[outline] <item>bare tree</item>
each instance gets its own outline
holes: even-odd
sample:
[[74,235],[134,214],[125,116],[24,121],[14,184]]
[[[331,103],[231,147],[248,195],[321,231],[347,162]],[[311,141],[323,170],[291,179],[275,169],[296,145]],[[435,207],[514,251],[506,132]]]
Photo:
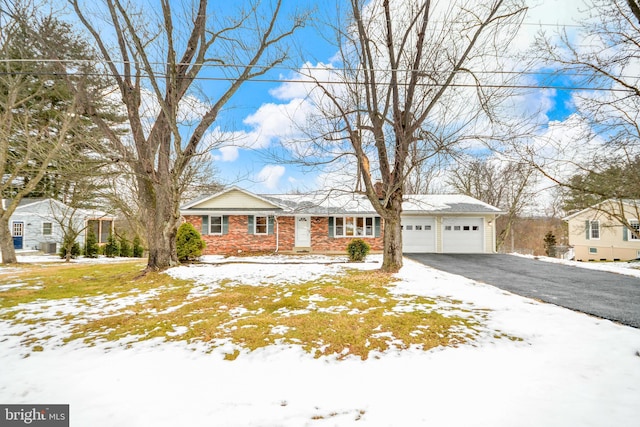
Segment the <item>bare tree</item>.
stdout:
[[67,90],[67,79],[57,72],[73,66],[75,72],[72,78],[77,84],[93,87],[90,70],[86,67],[69,61],[88,58],[90,50],[85,43],[74,34],[70,26],[52,17],[37,13],[40,8],[28,1],[9,2],[2,0],[0,10],[1,27],[0,40],[0,167],[1,172],[0,191],[5,201],[0,208],[0,245],[3,263],[16,263],[16,256],[8,221],[22,199],[34,191],[54,169],[56,174],[66,173],[61,166],[67,157],[72,158],[89,146],[88,142],[94,140],[85,118],[77,114],[78,98]]
[[[312,72],[306,76],[316,84],[316,105],[323,113],[315,125],[327,129],[315,146],[324,150],[323,160],[344,159],[345,153],[355,157],[365,192],[377,212],[384,220],[384,260],[381,270],[395,272],[402,266],[402,239],[400,219],[407,177],[425,162],[467,140],[478,138],[486,119],[493,116],[492,105],[498,93],[482,83],[498,75],[477,73],[473,71],[487,71],[487,67],[500,67],[500,57],[522,18],[523,6],[518,1],[494,0],[480,2],[458,1],[376,1],[350,0],[347,23],[338,27],[339,60],[328,81],[315,78]],[[379,197],[374,185],[378,179],[382,183],[383,196]]]
[[452,170],[447,182],[457,191],[476,198],[484,202],[500,208],[507,213],[498,219],[497,229],[501,230],[496,239],[497,250],[501,248],[509,235],[513,236],[513,227],[518,218],[531,203],[534,198],[535,168],[526,163],[519,163],[501,159],[488,159],[474,158]]
[[[296,19],[285,28],[280,25],[281,0],[275,1],[271,10],[258,2],[225,17],[222,6],[215,7],[206,0],[194,0],[191,10],[181,2],[182,9],[173,8],[177,3],[166,0],[158,0],[161,15],[155,16],[147,10],[135,10],[131,3],[118,0],[106,0],[104,13],[109,32],[103,30],[104,23],[88,12],[90,5],[80,0],[68,0],[80,20],[91,34],[104,58],[107,71],[115,80],[127,112],[132,138],[130,143],[111,133],[110,140],[120,159],[129,164],[137,180],[137,196],[144,220],[149,251],[147,270],[161,269],[177,264],[175,240],[179,218],[182,177],[204,140],[208,129],[218,118],[223,108],[244,83],[263,74],[286,59],[283,41],[301,25],[303,21]],[[190,109],[192,126],[186,128],[181,121],[181,108],[193,98],[194,81],[206,71],[219,78],[214,98],[200,109]],[[147,96],[158,106],[149,126],[142,107]],[[108,128],[97,119],[98,124],[108,133]],[[228,2],[223,9],[231,8],[236,5]],[[91,109],[90,103],[86,99],[85,107]]]
[[[572,92],[577,115],[572,124],[573,129],[581,126],[583,130],[574,137],[564,140],[556,134],[550,134],[543,142],[543,149],[530,150],[523,155],[547,177],[566,189],[571,196],[570,208],[582,209],[574,203],[578,200],[589,201],[592,205],[610,199],[614,202],[600,204],[600,209],[611,209],[610,214],[620,216],[621,209],[620,200],[625,199],[635,205],[636,214],[640,209],[638,202],[638,161],[640,153],[640,76],[637,71],[640,64],[640,3],[636,0],[586,0],[583,6],[592,13],[581,22],[580,31],[576,34],[570,34],[563,30],[556,34],[541,33],[537,39],[534,54],[548,66],[571,78],[575,86],[595,89]],[[629,228],[628,220],[621,216],[620,220]]]

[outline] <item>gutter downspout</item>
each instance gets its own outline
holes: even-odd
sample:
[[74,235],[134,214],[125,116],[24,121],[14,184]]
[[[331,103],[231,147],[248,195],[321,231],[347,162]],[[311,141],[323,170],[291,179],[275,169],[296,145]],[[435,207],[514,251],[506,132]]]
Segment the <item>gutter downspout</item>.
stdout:
[[276,238],[276,242],[275,253],[278,253],[279,251],[279,227],[278,216],[274,214],[274,219],[275,225],[276,231],[275,229]]

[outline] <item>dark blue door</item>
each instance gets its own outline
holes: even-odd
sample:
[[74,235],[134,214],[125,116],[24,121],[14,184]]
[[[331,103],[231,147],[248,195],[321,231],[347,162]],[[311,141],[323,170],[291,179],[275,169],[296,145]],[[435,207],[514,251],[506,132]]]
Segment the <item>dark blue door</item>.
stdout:
[[23,249],[24,225],[24,222],[13,222],[12,227],[12,232],[14,248],[17,250]]

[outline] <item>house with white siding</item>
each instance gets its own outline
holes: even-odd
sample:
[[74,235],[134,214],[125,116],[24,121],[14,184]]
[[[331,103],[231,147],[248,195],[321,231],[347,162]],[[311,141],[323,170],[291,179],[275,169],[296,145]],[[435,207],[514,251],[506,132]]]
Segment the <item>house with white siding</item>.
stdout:
[[[61,246],[64,235],[64,228],[72,226],[76,230],[81,230],[77,240],[79,244],[84,245],[88,230],[93,230],[99,243],[106,243],[109,235],[113,230],[115,218],[102,211],[72,208],[61,202],[50,198],[42,199],[27,198],[22,200],[9,220],[9,226],[12,233],[15,251],[40,251],[46,253],[57,253]],[[7,206],[8,200],[2,200],[3,206]]]

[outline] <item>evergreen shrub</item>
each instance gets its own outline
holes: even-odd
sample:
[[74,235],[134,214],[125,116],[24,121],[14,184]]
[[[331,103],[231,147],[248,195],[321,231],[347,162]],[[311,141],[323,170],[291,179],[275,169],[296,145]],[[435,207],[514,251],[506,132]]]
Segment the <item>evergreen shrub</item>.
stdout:
[[178,259],[180,262],[193,261],[198,259],[202,255],[202,251],[206,245],[200,234],[192,224],[184,222],[178,229],[176,239],[176,246]]
[[350,261],[355,262],[360,262],[364,260],[370,251],[370,245],[361,239],[354,239],[350,241],[347,247],[347,252],[349,256]]

